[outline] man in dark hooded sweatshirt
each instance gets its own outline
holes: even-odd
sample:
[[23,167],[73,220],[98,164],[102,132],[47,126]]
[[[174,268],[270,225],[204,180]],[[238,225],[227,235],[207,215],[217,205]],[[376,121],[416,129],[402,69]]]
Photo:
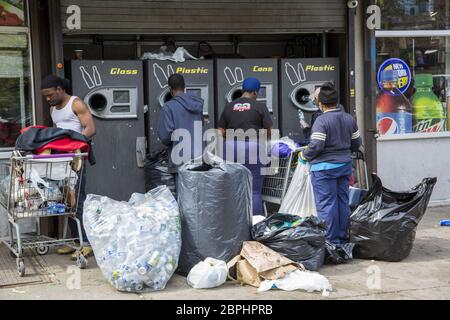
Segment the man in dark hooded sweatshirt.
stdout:
[[[169,172],[175,175],[175,184],[177,190],[178,178],[178,168],[184,163],[190,160],[198,157],[202,155],[202,136],[203,132],[202,128],[203,108],[204,102],[202,98],[189,93],[185,93],[185,82],[183,76],[179,74],[172,74],[168,80],[168,85],[173,98],[165,103],[161,110],[157,128],[157,133],[159,138],[163,144],[169,147],[168,153],[169,155]],[[190,155],[183,154],[184,149],[180,154],[172,154],[172,151],[176,145],[184,141],[172,141],[172,135],[177,129],[182,129],[186,130],[190,133],[191,145]],[[183,163],[178,162],[177,157],[182,157]],[[201,135],[196,137],[195,135]]]

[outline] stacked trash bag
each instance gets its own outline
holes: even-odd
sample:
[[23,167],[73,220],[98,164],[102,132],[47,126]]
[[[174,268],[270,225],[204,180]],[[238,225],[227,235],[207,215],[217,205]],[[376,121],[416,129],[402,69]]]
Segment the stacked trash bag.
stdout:
[[[348,244],[334,245],[326,240],[327,224],[317,217],[314,208],[308,209],[308,214],[275,213],[253,224],[251,174],[249,170],[240,164],[228,162],[212,156],[207,163],[198,158],[179,168],[178,203],[166,185],[159,186],[144,194],[133,194],[128,202],[114,200],[98,195],[89,195],[84,205],[84,225],[98,264],[104,275],[113,286],[120,291],[139,292],[162,290],[175,272],[187,276],[187,283],[195,288],[212,288],[223,284],[230,275],[231,267],[252,272],[244,274],[237,272],[237,278],[241,277],[242,283],[257,286],[264,292],[277,283],[280,289],[297,278],[295,288],[307,288],[299,283],[307,279],[314,279],[323,284],[315,287],[318,291],[332,289],[327,280],[316,272],[325,264],[335,264],[346,263],[354,258],[375,259],[390,261],[400,261],[409,255],[413,246],[417,226],[425,212],[437,178],[427,178],[409,191],[396,192],[383,187],[380,179],[374,175],[372,186],[351,215],[351,224]],[[244,249],[256,248],[255,243],[264,247],[253,252],[271,252],[271,257],[277,254],[283,259],[270,261],[261,255],[251,267],[253,257]],[[257,266],[284,260],[273,269],[278,278],[269,278],[270,270],[259,270]],[[306,175],[298,181],[308,179],[307,170],[299,169],[299,174]],[[313,199],[303,200],[306,204],[314,203]],[[248,275],[259,275],[254,279]],[[307,183],[301,183],[305,187],[309,188]]]

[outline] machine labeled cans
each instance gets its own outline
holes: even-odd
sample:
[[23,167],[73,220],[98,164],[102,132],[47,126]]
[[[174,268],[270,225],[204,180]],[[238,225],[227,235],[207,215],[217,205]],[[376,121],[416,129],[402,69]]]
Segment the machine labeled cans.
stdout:
[[132,192],[145,192],[144,175],[143,168],[145,159],[146,145],[144,122],[143,68],[141,61],[119,61],[73,60],[71,64],[73,93],[84,101],[92,113],[96,127],[96,135],[93,139],[93,148],[96,159],[96,166],[87,166],[86,189],[87,193],[101,194],[119,200],[128,200]]
[[146,115],[148,143],[150,154],[154,154],[160,151],[164,148],[157,135],[157,126],[161,109],[165,103],[172,98],[168,84],[168,78],[175,73],[181,74],[184,78],[186,86],[186,93],[191,93],[199,96],[204,100],[203,113],[204,118],[203,127],[204,130],[214,127],[214,67],[212,60],[190,60],[180,63],[168,61],[148,60],[144,62],[145,68],[145,79],[146,93],[145,100],[148,107],[148,111]]
[[305,138],[300,124],[300,120],[304,120],[310,125],[312,114],[318,110],[318,106],[313,103],[314,95],[315,90],[321,86],[325,82],[330,81],[334,83],[337,91],[339,91],[339,58],[306,58],[302,59],[281,59],[280,78],[281,83],[280,128],[282,136],[287,136],[296,141],[301,141]]
[[273,118],[274,128],[278,128],[278,59],[218,59],[216,67],[217,77],[216,75],[217,95],[217,120],[219,119],[226,105],[232,101],[242,96],[242,84],[245,78],[250,77],[257,78],[261,83],[261,88],[259,92],[257,100],[266,105]]

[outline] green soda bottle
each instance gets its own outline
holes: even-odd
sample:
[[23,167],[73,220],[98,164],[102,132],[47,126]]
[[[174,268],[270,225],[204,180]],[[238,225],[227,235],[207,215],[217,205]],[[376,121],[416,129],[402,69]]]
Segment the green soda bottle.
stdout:
[[432,92],[433,82],[433,78],[431,74],[417,74],[415,81],[417,92],[412,96],[413,116],[413,132],[438,132],[445,131],[445,126],[446,118],[442,104],[437,96]]

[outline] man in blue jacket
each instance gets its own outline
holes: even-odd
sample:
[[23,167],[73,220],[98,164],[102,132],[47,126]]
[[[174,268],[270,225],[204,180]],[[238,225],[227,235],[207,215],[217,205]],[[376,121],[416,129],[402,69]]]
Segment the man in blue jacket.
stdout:
[[312,128],[311,141],[307,148],[300,153],[301,160],[311,162],[311,175],[318,217],[326,221],[328,227],[327,238],[330,242],[339,245],[348,241],[348,230],[350,214],[349,199],[349,183],[352,173],[352,162],[351,153],[358,150],[362,142],[356,122],[351,115],[343,111],[338,106],[338,93],[331,84],[326,84],[321,87],[319,95],[319,107],[324,113],[317,118]]
[[[160,117],[158,121],[157,132],[159,138],[163,144],[169,147],[169,172],[175,175],[175,184],[177,189],[177,177],[178,168],[184,163],[190,160],[202,156],[202,137],[203,132],[202,128],[203,108],[204,102],[202,98],[189,93],[185,93],[185,82],[183,76],[179,74],[172,74],[167,81],[173,98],[165,103],[161,110]],[[187,143],[182,140],[172,141],[172,134],[178,129],[183,129],[189,131],[191,151],[189,155],[184,154],[185,149],[181,149],[181,153],[175,152],[172,155],[172,150],[180,143]],[[183,132],[179,131],[181,135],[185,138]],[[180,163],[179,158],[183,158],[183,162]]]

